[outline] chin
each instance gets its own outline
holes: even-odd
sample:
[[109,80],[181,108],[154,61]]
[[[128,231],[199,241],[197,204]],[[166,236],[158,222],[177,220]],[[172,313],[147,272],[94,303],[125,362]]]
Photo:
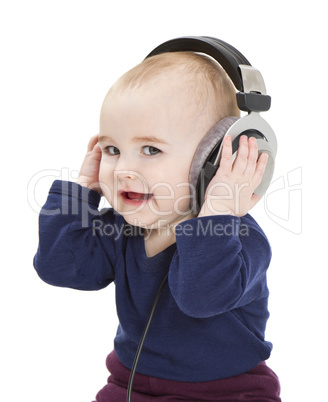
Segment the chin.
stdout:
[[124,215],[124,212],[122,215],[127,223],[133,226],[139,227],[143,229],[149,230],[156,229],[162,229],[166,228],[169,224],[169,222],[165,219],[160,219],[160,217],[151,218],[151,217],[144,218],[140,216],[129,214]]

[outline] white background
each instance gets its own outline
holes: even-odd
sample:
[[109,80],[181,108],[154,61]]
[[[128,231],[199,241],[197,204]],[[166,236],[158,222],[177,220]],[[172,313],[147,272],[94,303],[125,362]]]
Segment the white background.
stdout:
[[3,2],[0,10],[1,64],[0,109],[1,139],[1,343],[0,363],[2,367],[0,400],[8,402],[19,401],[48,402],[90,402],[106,381],[105,357],[112,349],[117,322],[114,303],[114,285],[98,292],[83,292],[52,287],[39,280],[31,264],[38,244],[38,211],[45,201],[49,185],[55,178],[74,179],[82,161],[89,137],[97,132],[99,111],[104,96],[110,86],[121,74],[138,63],[156,46],[166,40],[185,35],[208,35],[223,39],[239,49],[264,76],[268,92],[272,97],[272,109],[264,115],[278,135],[279,147],[274,181],[266,196],[252,212],[267,234],[274,250],[269,275],[271,317],[267,329],[267,339],[273,342],[274,348],[268,364],[280,377],[283,401],[291,402],[328,401],[326,393],[327,332],[326,215],[327,142],[326,111],[327,102],[326,7],[323,1],[286,1],[282,2],[189,0],[161,1],[111,1],[97,0],[17,1]]

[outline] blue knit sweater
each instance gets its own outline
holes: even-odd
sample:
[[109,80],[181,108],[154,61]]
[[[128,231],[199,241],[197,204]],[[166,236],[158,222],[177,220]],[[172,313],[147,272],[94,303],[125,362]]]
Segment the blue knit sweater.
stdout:
[[265,326],[269,315],[267,307],[268,299],[266,273],[271,257],[271,251],[267,238],[250,214],[240,218],[232,216],[220,216],[196,218],[184,222],[176,228],[176,243],[153,257],[147,257],[144,245],[144,235],[139,228],[127,225],[122,217],[112,210],[98,211],[100,196],[95,192],[71,182],[55,181],[51,187],[47,201],[40,213],[39,246],[34,259],[34,265],[40,277],[48,284],[84,290],[97,290],[105,287],[114,281],[116,286],[116,300],[119,324],[114,343],[117,356],[126,367],[131,368],[137,347],[156,294],[165,275],[169,272],[168,283],[162,291],[139,362],[137,371],[143,374],[166,379],[189,382],[200,382],[229,377],[248,371],[270,356],[272,345],[264,339]]

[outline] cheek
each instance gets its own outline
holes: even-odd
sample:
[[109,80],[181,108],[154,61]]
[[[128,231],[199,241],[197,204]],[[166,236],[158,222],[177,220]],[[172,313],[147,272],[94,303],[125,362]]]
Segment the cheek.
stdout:
[[170,185],[174,188],[177,189],[184,185],[188,184],[189,180],[189,175],[192,158],[191,155],[183,155],[179,156],[175,156],[174,158],[168,159],[164,163],[159,166],[155,166],[152,172],[152,176],[154,180],[161,181]]
[[191,157],[182,156],[178,159],[176,158],[167,162],[164,166],[160,166],[160,168],[154,170],[152,174],[153,183],[158,182],[163,188],[167,187],[169,190],[177,196],[175,197],[185,194],[189,192],[189,174],[191,161]]
[[104,195],[109,202],[112,197],[114,186],[114,182],[113,178],[114,176],[113,171],[113,167],[112,167],[108,164],[101,162],[99,170],[99,177],[100,187]]
[[190,197],[191,195],[189,179],[189,160],[184,160],[184,168],[182,164],[176,170],[171,177],[173,185],[174,195],[174,211],[179,215],[183,215],[190,212]]
[[179,214],[180,215],[185,213],[186,212],[190,213],[190,194],[191,194],[190,190],[190,186],[188,182],[182,182],[184,183],[180,183],[179,187],[177,189],[176,194],[176,198],[174,206],[175,212]]
[[179,174],[179,172],[175,172],[178,174],[167,172],[168,173],[161,178],[163,179],[152,186],[152,191],[155,195],[156,203],[154,208],[161,212],[174,213],[179,215],[183,215],[190,210],[190,187],[188,179],[188,175]]

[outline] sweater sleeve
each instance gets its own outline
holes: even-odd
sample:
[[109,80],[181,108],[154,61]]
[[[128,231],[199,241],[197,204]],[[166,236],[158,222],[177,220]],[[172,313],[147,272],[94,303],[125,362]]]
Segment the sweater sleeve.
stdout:
[[180,309],[187,315],[197,318],[208,318],[248,304],[256,299],[269,296],[266,281],[266,272],[271,259],[271,248],[265,235],[253,218],[249,214],[241,218],[226,215],[220,216],[198,218],[183,222],[176,227],[177,251],[171,263],[169,274],[169,286],[175,300]]
[[34,258],[34,266],[40,278],[49,284],[56,286],[67,287],[83,290],[97,290],[105,287],[114,280],[114,263],[115,259],[114,240],[107,236],[104,240],[98,228],[104,226],[103,219],[109,219],[108,225],[113,224],[113,214],[109,213],[102,215],[98,210],[100,199],[99,194],[75,183],[56,180],[51,187],[47,200],[39,214],[39,243],[37,252]]

